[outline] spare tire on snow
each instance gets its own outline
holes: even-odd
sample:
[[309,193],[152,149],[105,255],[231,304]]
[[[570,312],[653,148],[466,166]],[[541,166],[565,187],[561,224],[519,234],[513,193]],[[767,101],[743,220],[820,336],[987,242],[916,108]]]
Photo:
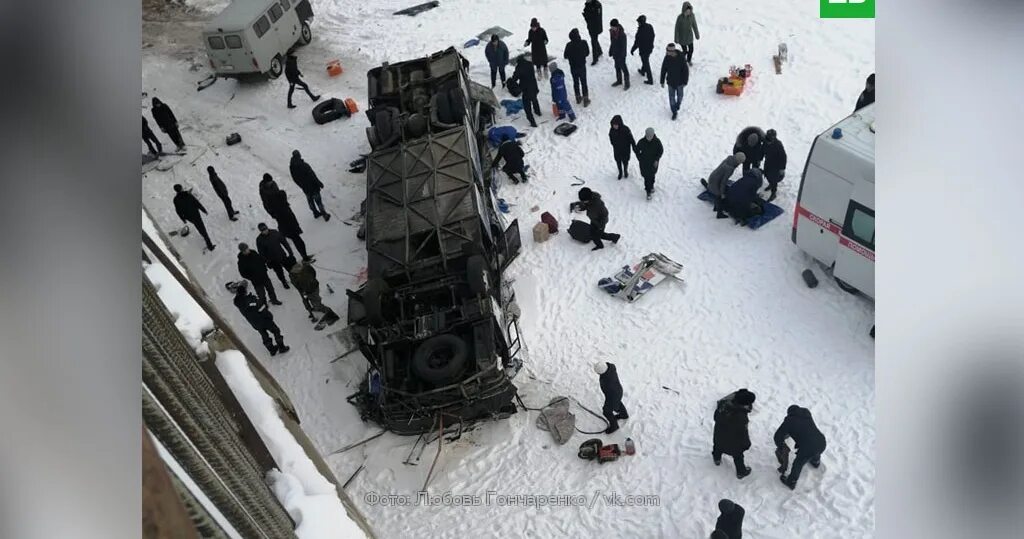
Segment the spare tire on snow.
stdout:
[[443,334],[428,339],[419,345],[412,358],[412,371],[420,380],[433,385],[442,385],[453,382],[464,370],[469,352],[467,343],[463,339],[451,334]]
[[315,106],[312,111],[313,118],[316,123],[321,125],[343,117],[349,117],[350,113],[346,105],[343,100],[335,98],[331,98],[320,103]]

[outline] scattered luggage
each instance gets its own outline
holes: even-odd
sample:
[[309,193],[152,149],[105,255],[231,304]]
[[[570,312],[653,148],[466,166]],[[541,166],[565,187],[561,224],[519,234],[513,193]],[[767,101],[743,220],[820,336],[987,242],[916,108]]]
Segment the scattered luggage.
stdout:
[[353,112],[349,107],[356,108],[355,103],[351,98],[344,100],[332,98],[319,103],[313,108],[312,113],[313,118],[316,123],[321,125],[335,120],[342,117],[350,117]]
[[344,72],[340,62],[341,61],[336,59],[329,62],[326,68],[327,72],[330,77],[335,77],[340,75]]
[[568,229],[568,233],[573,239],[582,243],[588,243],[592,240],[591,235],[590,223],[573,219]]
[[240,143],[242,139],[238,133],[230,133],[226,138],[226,144],[229,146]]
[[533,230],[533,238],[536,243],[542,243],[547,241],[550,237],[550,232],[549,228],[547,224],[543,222],[539,222],[534,225]]
[[557,220],[552,214],[548,212],[544,212],[541,216],[541,221],[547,225],[549,230],[549,234],[558,234],[559,225]]
[[[574,124],[569,123],[563,122],[557,125],[554,131],[556,134],[567,137],[576,131],[579,128]],[[554,108],[558,109],[556,106]]]
[[682,269],[682,265],[659,253],[650,253],[642,258],[638,263],[622,266],[621,270],[612,277],[606,277],[599,280],[598,287],[612,295],[631,303],[635,301],[666,279],[671,278],[682,282],[682,278],[678,276]]
[[598,463],[601,464],[614,461],[618,459],[618,457],[622,455],[622,451],[618,444],[610,444],[601,447],[598,452],[597,459]]
[[747,81],[752,75],[753,70],[751,64],[747,64],[741,68],[737,66],[731,66],[729,70],[729,76],[718,79],[715,93],[737,96],[741,95],[746,85]]
[[579,446],[578,453],[578,457],[585,460],[592,460],[596,459],[602,446],[602,440],[595,438],[593,439],[588,439]]

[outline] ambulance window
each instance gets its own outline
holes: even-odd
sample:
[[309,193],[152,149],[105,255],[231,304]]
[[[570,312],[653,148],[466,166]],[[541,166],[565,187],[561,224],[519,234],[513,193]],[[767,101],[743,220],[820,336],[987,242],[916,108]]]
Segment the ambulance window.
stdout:
[[262,38],[263,35],[270,29],[271,25],[266,16],[262,16],[256,22],[253,27],[254,30],[258,38]]
[[217,50],[224,49],[225,45],[223,39],[218,36],[212,36],[208,38],[208,42],[211,48]]
[[225,36],[225,40],[229,48],[234,49],[242,49],[242,42],[240,37],[236,35],[229,35]]
[[282,8],[279,4],[273,6],[268,12],[270,17],[273,22],[275,22],[282,16],[283,12]]
[[874,250],[875,234],[874,211],[856,202],[851,201],[845,221],[843,229],[843,235],[852,239],[869,249]]

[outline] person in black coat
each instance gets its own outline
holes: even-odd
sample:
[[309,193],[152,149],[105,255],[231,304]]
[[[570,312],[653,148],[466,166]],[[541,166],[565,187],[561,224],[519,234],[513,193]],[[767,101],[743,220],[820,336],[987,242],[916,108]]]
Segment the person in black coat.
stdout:
[[763,184],[763,174],[760,169],[754,168],[743,173],[742,177],[726,190],[724,204],[726,210],[738,224],[746,225],[748,219],[763,212],[764,200],[759,197],[757,193]]
[[485,48],[485,56],[490,67],[491,89],[496,86],[497,75],[500,74],[501,87],[505,87],[506,78],[505,67],[509,62],[509,52],[505,43],[501,40],[497,34],[492,34],[490,41]]
[[532,66],[524,57],[520,57],[517,62],[516,67],[510,80],[515,82],[520,88],[525,113],[529,122],[532,127],[537,127],[534,117],[535,114],[540,117],[541,113],[539,102],[537,98],[539,91],[537,80]]
[[269,215],[273,216],[270,202],[271,198],[270,197],[272,193],[277,191],[279,188],[276,183],[268,173],[265,173],[262,178],[259,184],[259,192],[264,209]]
[[614,364],[602,361],[594,364],[594,370],[599,376],[601,390],[605,397],[602,412],[609,425],[604,432],[609,435],[619,429],[618,421],[628,419],[628,412],[622,403],[623,389],[618,377],[616,368]]
[[742,479],[751,473],[751,469],[744,464],[744,452],[751,447],[751,443],[748,430],[748,415],[751,410],[756,396],[747,389],[743,388],[717,401],[714,417],[713,445],[712,456],[716,466],[721,464],[721,459],[723,454],[733,457],[737,478]]
[[603,52],[599,42],[598,37],[603,31],[603,8],[600,0],[586,0],[583,12],[582,13],[586,23],[591,40],[591,48],[593,55],[593,60],[591,65],[595,65]]
[[605,231],[609,218],[609,213],[604,203],[600,194],[588,188],[584,187],[578,191],[578,201],[575,208],[585,211],[590,222],[591,236],[594,246],[591,251],[595,251],[604,248],[602,240],[609,240],[616,245],[620,238],[619,234],[606,233]]
[[745,515],[745,511],[743,507],[728,499],[722,499],[719,503],[720,514],[716,522],[715,530],[724,533],[728,539],[742,539],[742,523]]
[[207,249],[211,251],[215,248],[210,239],[203,221],[201,214],[206,214],[207,210],[195,197],[190,191],[186,191],[180,184],[175,184],[173,188],[176,194],[173,199],[173,203],[177,214],[183,222],[193,224],[206,243]]
[[856,103],[854,111],[855,112],[868,105],[874,103],[875,99],[875,74],[873,73],[867,77],[865,88],[860,95]]
[[777,132],[773,129],[769,129],[766,133],[765,141],[763,147],[765,157],[763,171],[770,191],[769,202],[775,199],[777,195],[777,185],[784,179],[787,162],[787,155],[782,142],[777,137]]
[[745,172],[751,168],[761,168],[761,163],[764,157],[764,150],[763,146],[766,135],[764,131],[758,127],[754,126],[750,126],[742,130],[737,137],[732,153],[743,152],[746,158],[742,165],[742,171]]
[[308,163],[303,160],[298,150],[293,150],[289,168],[293,180],[305,195],[310,208],[313,214],[314,218],[324,217],[325,221],[329,221],[331,215],[325,210],[321,195],[321,191],[324,186]]
[[569,33],[569,41],[566,45],[563,56],[569,62],[570,70],[573,82],[573,87],[576,103],[580,105],[581,101],[584,107],[589,106],[590,102],[587,81],[587,58],[591,51],[586,41],[582,40],[578,29],[574,28]]
[[611,121],[611,127],[609,133],[609,137],[613,150],[613,154],[618,170],[618,179],[620,180],[624,177],[629,178],[628,167],[631,154],[636,151],[636,142],[632,133],[629,127],[625,126],[620,115],[615,115]]
[[157,98],[153,97],[151,103],[151,113],[159,128],[167,134],[175,144],[179,152],[185,151],[185,145],[181,136],[176,117],[168,106]]
[[280,330],[274,321],[273,317],[266,303],[248,292],[247,282],[243,281],[236,285],[233,303],[252,327],[260,333],[264,345],[272,356],[278,353],[286,353],[291,349],[285,344]]
[[220,179],[213,166],[208,166],[207,169],[211,185],[215,193],[224,205],[229,217],[230,221],[238,221],[237,215],[239,213],[233,209],[232,203],[226,186],[221,179]]
[[631,55],[639,50],[642,62],[642,66],[639,71],[639,74],[648,76],[644,84],[653,85],[653,76],[649,60],[654,48],[655,32],[653,26],[648,23],[645,15],[640,15],[637,20],[638,27],[633,46],[630,51]]
[[287,96],[287,104],[288,108],[296,108],[292,101],[292,96],[296,86],[301,86],[313,102],[320,100],[320,95],[314,95],[307,84],[301,78],[302,75],[297,64],[297,57],[293,54],[288,54],[286,60],[284,72],[289,85]]
[[663,89],[668,83],[668,94],[672,121],[676,120],[684,94],[684,88],[688,84],[689,68],[684,56],[676,49],[675,44],[671,43],[666,46],[666,54],[661,67],[660,82]]
[[724,532],[720,530],[713,530],[710,535],[710,539],[730,539],[728,535]]
[[[311,260],[307,253],[304,242],[301,237],[302,230],[294,214],[287,199],[287,194],[270,181],[273,187],[268,189],[264,203],[269,214],[277,221],[278,229],[282,235],[291,240],[304,260]],[[265,173],[264,180],[270,179],[270,175]]]
[[[810,410],[793,404],[787,410],[787,416],[774,435],[774,441],[776,445],[776,454],[780,464],[780,480],[791,490],[795,488],[803,467],[808,462],[815,468],[820,467],[820,458],[826,447],[826,439],[814,422]],[[793,438],[797,452],[790,472],[787,477],[785,472],[788,465],[789,448],[786,441],[789,437]]]
[[520,179],[516,178],[515,174],[520,175],[522,183],[526,183],[528,179],[525,173],[524,152],[518,141],[513,140],[507,135],[505,135],[501,144],[498,149],[496,157],[492,163],[492,168],[497,168],[503,160],[505,164],[502,169],[514,184],[520,183]]
[[275,229],[271,229],[264,223],[258,223],[259,233],[256,240],[257,251],[264,259],[267,266],[275,272],[285,289],[290,289],[284,270],[295,264],[294,254],[290,246],[281,233]]
[[623,28],[619,23],[618,19],[611,19],[609,26],[610,38],[611,42],[609,52],[613,59],[616,75],[616,82],[612,84],[613,87],[623,85],[625,90],[630,89],[630,82],[628,68],[626,64],[626,57],[628,49],[628,38]]
[[[148,148],[150,153],[155,156],[159,156],[162,152],[162,144],[148,125],[148,121],[142,116],[142,137]],[[154,143],[156,147],[154,150]]]
[[651,200],[654,190],[655,178],[664,149],[660,140],[656,136],[653,128],[647,128],[645,132],[645,136],[638,141],[635,148],[641,174],[644,179],[644,188],[647,195],[647,199]]
[[281,305],[268,274],[268,267],[265,259],[258,252],[251,250],[246,243],[240,243],[237,258],[237,267],[240,275],[251,282],[261,302],[265,302],[268,294],[272,305]]
[[545,31],[540,25],[537,19],[533,18],[531,21],[527,39],[523,46],[531,46],[531,58],[538,77],[542,76],[547,77],[548,73],[548,56],[546,46],[548,42],[548,38]]

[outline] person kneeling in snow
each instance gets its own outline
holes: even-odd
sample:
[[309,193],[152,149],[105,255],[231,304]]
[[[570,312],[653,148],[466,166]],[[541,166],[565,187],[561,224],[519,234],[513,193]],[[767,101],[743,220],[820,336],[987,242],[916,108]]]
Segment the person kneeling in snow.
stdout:
[[290,269],[290,279],[296,290],[300,293],[303,303],[309,314],[311,321],[317,321],[314,312],[323,313],[322,321],[329,324],[341,319],[333,310],[322,303],[317,275],[313,266],[306,262],[296,262]]
[[576,118],[575,114],[567,97],[567,91],[564,72],[558,66],[556,61],[549,63],[552,100],[558,110],[557,120],[562,120],[568,115],[570,122],[574,122]]
[[609,435],[619,429],[618,421],[628,419],[628,413],[622,403],[623,389],[617,375],[615,364],[601,361],[594,364],[594,370],[599,376],[601,390],[605,397],[602,413],[610,425],[603,431]]
[[745,154],[741,152],[737,152],[736,154],[728,156],[720,164],[709,176],[707,180],[701,178],[701,183],[715,198],[714,206],[713,208],[716,213],[716,217],[720,219],[728,217],[724,211],[724,201],[729,179],[735,171],[745,160]]
[[[804,465],[809,462],[815,468],[820,467],[820,458],[826,447],[826,438],[817,427],[812,417],[810,410],[794,404],[787,409],[787,416],[774,435],[774,441],[776,445],[776,455],[780,463],[779,469],[781,482],[792,490],[796,485]],[[793,438],[797,452],[790,473],[785,475],[788,464],[789,449],[786,439]]]
[[506,163],[502,169],[507,175],[512,182],[516,184],[520,183],[520,179],[516,178],[513,174],[519,174],[523,183],[528,181],[525,170],[524,158],[525,154],[518,142],[513,140],[507,135],[503,135],[503,140],[498,149],[497,155],[492,164],[492,168],[497,168],[503,159]]
[[605,231],[609,218],[609,213],[599,193],[595,192],[588,188],[584,187],[579,190],[578,195],[579,202],[575,203],[575,207],[580,210],[586,211],[590,223],[591,231],[591,238],[596,247],[591,248],[594,251],[604,248],[602,240],[610,240],[616,245],[620,238],[620,235],[607,233]]
[[735,219],[738,224],[745,225],[751,217],[762,214],[765,201],[758,196],[758,192],[763,184],[763,172],[756,167],[746,171],[741,178],[726,190],[725,199],[725,207],[729,214]]

